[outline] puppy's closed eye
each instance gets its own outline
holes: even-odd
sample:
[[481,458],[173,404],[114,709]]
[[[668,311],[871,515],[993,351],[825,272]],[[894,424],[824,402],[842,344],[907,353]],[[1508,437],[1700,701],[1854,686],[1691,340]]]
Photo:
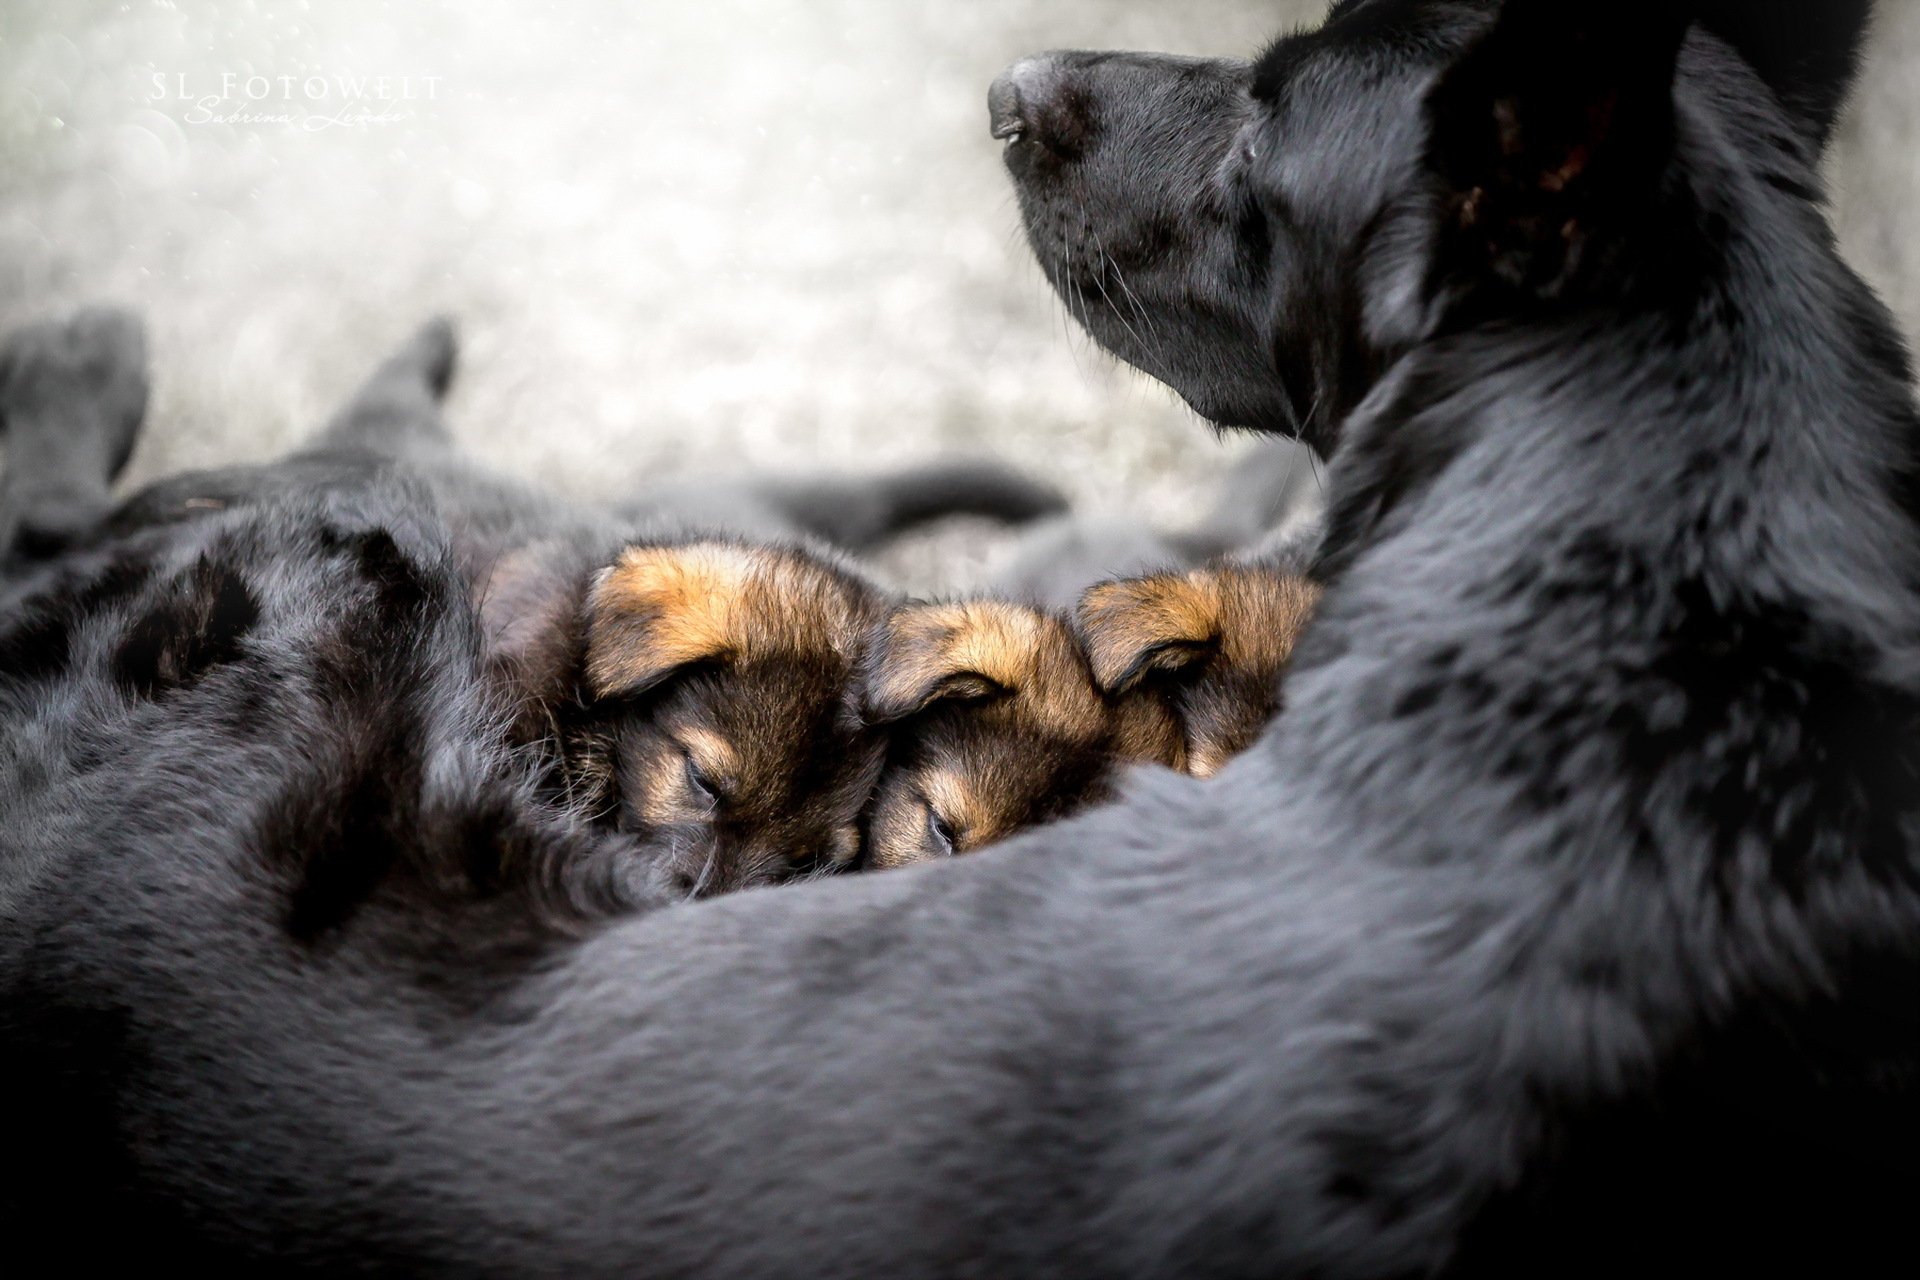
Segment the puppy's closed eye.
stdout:
[[684,755],[682,774],[686,788],[695,805],[705,811],[711,812],[719,806],[721,795],[719,787],[691,755]]
[[929,804],[926,809],[926,824],[929,847],[939,855],[951,857],[959,851],[960,836],[949,821]]
[[951,767],[951,761],[939,765],[909,768],[883,781],[870,824],[866,864],[878,870],[947,859],[972,851],[1009,832],[1004,812],[1006,797],[978,791],[974,786],[979,780]]
[[679,781],[689,806],[709,816],[717,815],[729,802],[738,786],[739,756],[732,744],[719,733],[704,729],[688,728],[674,742],[681,758]]

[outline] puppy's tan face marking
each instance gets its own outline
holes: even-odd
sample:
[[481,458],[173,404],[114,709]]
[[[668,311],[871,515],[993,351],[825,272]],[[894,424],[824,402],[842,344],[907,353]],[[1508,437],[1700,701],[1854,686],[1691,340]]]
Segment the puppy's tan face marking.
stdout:
[[1096,691],[1084,654],[1065,621],[1023,606],[980,601],[957,604],[909,606],[895,612],[874,642],[864,683],[863,707],[869,720],[890,726],[889,755],[868,821],[867,865],[889,868],[971,852],[1026,827],[1053,820],[1106,796],[1123,759],[1117,755],[1115,711]]
[[[576,636],[571,661],[580,707],[554,722],[571,794],[578,803],[659,844],[668,885],[691,895],[709,895],[850,864],[858,855],[858,820],[878,772],[883,743],[857,716],[852,685],[863,640],[887,609],[879,590],[810,553],[793,549],[714,541],[625,548],[610,565],[588,572],[569,620]],[[566,647],[544,642],[532,648],[541,654]]]
[[1113,698],[1146,700],[1162,706],[1177,728],[1181,743],[1180,767],[1197,777],[1210,776],[1254,741],[1279,707],[1281,676],[1318,601],[1318,589],[1305,579],[1252,565],[1214,565],[1182,574],[1156,575],[1101,584],[1087,590],[1075,615],[1100,687]]

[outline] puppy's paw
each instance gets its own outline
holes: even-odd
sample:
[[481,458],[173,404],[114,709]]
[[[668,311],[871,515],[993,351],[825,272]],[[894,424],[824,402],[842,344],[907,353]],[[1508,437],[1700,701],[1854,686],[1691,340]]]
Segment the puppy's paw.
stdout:
[[8,468],[0,494],[0,551],[34,559],[54,556],[85,537],[103,519],[110,506],[109,486],[130,457],[145,415],[148,396],[146,339],[141,322],[129,312],[90,308],[66,320],[39,323],[15,332],[0,348],[0,429],[6,436]]
[[[148,398],[147,345],[143,322],[130,312],[114,308],[88,308],[65,320],[40,322],[16,331],[0,347],[0,418],[11,436],[24,432],[68,436],[82,426],[99,434],[95,452],[104,464],[103,484],[117,474],[129,455],[145,413]],[[15,439],[10,442],[16,449],[26,442]]]

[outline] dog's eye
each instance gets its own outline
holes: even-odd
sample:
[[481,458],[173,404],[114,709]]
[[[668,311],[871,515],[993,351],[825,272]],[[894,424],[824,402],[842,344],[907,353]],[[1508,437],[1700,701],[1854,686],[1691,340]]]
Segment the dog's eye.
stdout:
[[936,811],[930,807],[927,810],[927,831],[930,844],[940,856],[953,857],[957,851],[957,836],[952,826]]
[[722,799],[722,793],[719,787],[690,754],[683,753],[685,781],[689,792],[696,802],[708,808],[716,807]]

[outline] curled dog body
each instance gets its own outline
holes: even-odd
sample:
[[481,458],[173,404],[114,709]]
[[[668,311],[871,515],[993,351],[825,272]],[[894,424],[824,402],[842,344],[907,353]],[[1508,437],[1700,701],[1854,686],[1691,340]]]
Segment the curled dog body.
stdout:
[[1062,505],[1055,491],[987,461],[944,461],[863,478],[760,476],[669,484],[610,508],[571,503],[487,472],[460,456],[439,412],[457,361],[452,324],[435,319],[387,359],[307,447],[274,464],[171,476],[134,495],[108,516],[96,538],[197,520],[278,497],[355,494],[390,479],[406,482],[446,521],[455,561],[471,586],[492,673],[512,707],[516,738],[546,759],[554,797],[582,817],[648,840],[665,891],[703,896],[849,868],[858,853],[858,819],[879,764],[879,742],[854,712],[852,682],[859,644],[891,599],[829,546],[870,547],[922,520],[969,512],[1017,523],[1047,515]]
[[[1649,2],[1352,0],[1249,65],[1078,58],[1060,106],[1095,108],[1059,135],[994,101],[1036,166],[1129,153],[1098,189],[1153,251],[1129,279],[1168,344],[1138,359],[1219,418],[1307,430],[1333,457],[1324,590],[1274,729],[1206,783],[1165,773],[1128,782],[1119,802],[950,863],[680,907],[473,957],[435,951],[463,922],[459,898],[394,893],[395,875],[467,840],[492,767],[402,734],[418,772],[337,772],[350,744],[298,713],[304,680],[254,680],[269,659],[243,638],[219,670],[118,719],[81,654],[43,662],[32,714],[69,749],[8,764],[0,928],[0,1078],[21,1106],[0,1200],[12,1248],[85,1262],[172,1258],[340,1268],[685,1275],[1445,1276],[1883,1270],[1906,1249],[1920,1135],[1916,710],[1920,705],[1920,439],[1903,346],[1869,291],[1837,259],[1819,205],[1818,153],[1856,51],[1864,5],[1708,4],[1703,25]],[[393,791],[435,797],[441,823],[287,824],[298,863],[385,847],[360,909],[306,935],[288,929],[256,838],[257,795],[306,795],[316,763],[345,779],[342,813],[393,813]],[[404,636],[474,625],[460,592],[432,588]],[[1219,173],[1244,174],[1246,200],[1188,212],[1172,196]],[[379,556],[320,589],[320,599],[386,599]],[[369,689],[414,648],[328,653]],[[249,681],[236,716],[222,681]]]

